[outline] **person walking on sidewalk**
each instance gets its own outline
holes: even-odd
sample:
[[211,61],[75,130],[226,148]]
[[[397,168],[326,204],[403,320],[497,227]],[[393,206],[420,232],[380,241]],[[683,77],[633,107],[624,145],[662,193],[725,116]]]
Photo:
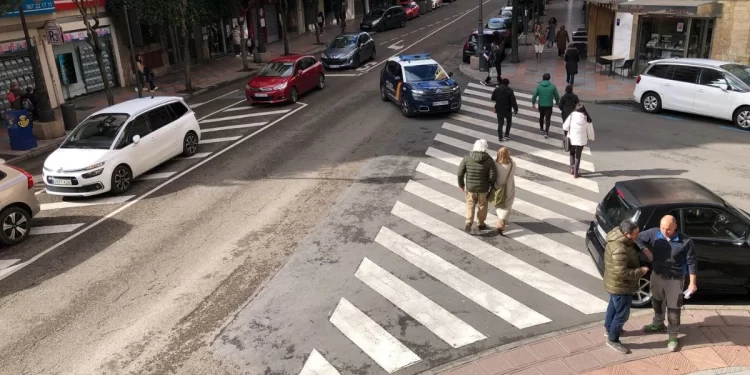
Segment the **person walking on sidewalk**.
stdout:
[[539,102],[539,117],[540,133],[544,134],[544,138],[548,138],[549,129],[551,124],[551,119],[553,103],[553,99],[555,105],[559,105],[560,96],[556,86],[550,81],[551,77],[549,73],[545,73],[542,80],[535,90],[532,96],[532,106],[536,108],[537,98]]
[[324,13],[321,11],[320,11],[317,16],[317,22],[319,35],[323,36],[324,19],[325,21]]
[[[144,64],[142,55],[138,55],[137,60],[137,70],[138,78],[141,84],[141,86],[145,88],[144,81],[148,83],[149,85],[148,91],[153,92],[159,88],[154,84],[154,74],[152,69]],[[136,86],[136,92],[138,89]]]
[[567,44],[570,40],[568,33],[563,24],[557,33],[555,37],[555,42],[557,46],[558,50],[558,58],[562,58],[566,50]]
[[573,87],[569,84],[565,89],[565,93],[561,98],[559,104],[559,108],[561,112],[562,121],[564,122],[568,117],[575,109],[577,105],[580,101],[577,95],[573,93]]
[[498,177],[494,186],[494,194],[496,199],[492,199],[495,206],[498,219],[496,226],[498,233],[503,234],[513,205],[515,194],[515,179],[514,181],[515,163],[511,158],[509,149],[506,147],[501,147],[498,151],[496,156],[495,165]]
[[[683,289],[685,275],[689,275],[689,284],[686,292],[688,297],[697,291],[696,275],[697,265],[694,244],[691,238],[684,234],[677,231],[677,222],[674,216],[666,215],[661,220],[659,228],[652,228],[641,233],[636,242],[646,255],[652,262],[652,271],[650,279],[654,314],[652,323],[643,327],[644,333],[668,333],[667,349],[673,352],[677,350],[679,346],[678,338],[682,305],[684,296]],[[666,304],[668,327],[664,325],[665,315],[664,308]]]
[[564,59],[566,67],[566,81],[570,86],[574,85],[575,75],[579,74],[578,73],[578,66],[580,59],[579,50],[572,45],[569,45],[566,52],[565,51]]
[[499,84],[501,80],[501,64],[505,57],[505,52],[504,41],[499,32],[495,31],[493,34],[493,41],[491,45],[488,60],[488,66],[489,66],[487,78],[481,83],[486,86],[490,84],[492,78],[496,78]]
[[628,219],[622,222],[608,233],[606,238],[607,242],[604,255],[604,277],[605,291],[611,295],[606,312],[604,325],[608,339],[606,344],[613,349],[623,354],[630,353],[629,349],[620,342],[620,338],[624,325],[629,317],[633,295],[638,289],[638,280],[648,272],[648,267],[641,267],[635,244],[639,234],[639,227]]
[[569,141],[570,167],[570,172],[575,178],[579,178],[579,168],[583,149],[589,141],[595,141],[595,135],[592,120],[582,103],[578,103],[575,110],[566,120],[563,124],[563,130]]
[[241,45],[242,41],[242,34],[239,26],[237,25],[236,24],[232,31],[232,37],[235,55],[237,58],[241,57],[242,49]]
[[[498,128],[498,141],[510,140],[509,135],[512,124],[512,114],[518,114],[518,107],[514,91],[509,86],[509,79],[502,79],[499,86],[492,93],[491,99],[495,104],[493,109],[497,116]],[[503,136],[503,125],[504,121],[506,125],[505,131]]]
[[541,57],[546,43],[546,39],[542,30],[541,24],[537,23],[534,27],[534,48],[536,56],[537,61],[541,63]]
[[496,178],[496,169],[494,161],[487,153],[488,144],[486,140],[480,139],[475,142],[472,152],[462,160],[459,167],[457,176],[460,189],[465,192],[467,208],[466,211],[466,222],[464,230],[468,233],[470,232],[474,221],[474,213],[476,212],[478,223],[478,229],[483,230],[487,228],[485,221],[487,216],[488,206],[488,195],[491,187],[495,184]]

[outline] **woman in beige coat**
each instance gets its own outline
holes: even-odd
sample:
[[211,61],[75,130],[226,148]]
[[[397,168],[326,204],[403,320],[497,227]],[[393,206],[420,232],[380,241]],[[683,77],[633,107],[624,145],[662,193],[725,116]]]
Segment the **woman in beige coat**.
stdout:
[[500,204],[496,206],[497,216],[499,220],[497,224],[497,230],[501,235],[505,229],[509,215],[511,211],[515,196],[515,185],[514,180],[515,164],[511,158],[509,148],[503,147],[498,150],[495,162],[497,171],[497,178],[495,188],[499,190],[504,187],[506,189],[505,196],[505,200]]

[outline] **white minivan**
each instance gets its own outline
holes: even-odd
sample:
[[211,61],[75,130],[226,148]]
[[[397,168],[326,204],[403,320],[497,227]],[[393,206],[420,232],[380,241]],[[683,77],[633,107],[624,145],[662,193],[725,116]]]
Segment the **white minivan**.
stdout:
[[165,96],[130,100],[95,112],[78,125],[56,150],[44,161],[43,176],[47,193],[62,196],[91,196],[111,191],[116,194],[125,192],[131,187],[133,179],[179,154],[189,157],[196,154],[200,138],[200,128],[194,112],[178,97]]
[[644,71],[637,77],[633,97],[636,102],[640,103],[645,112],[654,113],[664,109],[696,114],[732,121],[740,129],[750,130],[750,66],[729,62],[708,59],[686,58],[673,58],[651,61]]

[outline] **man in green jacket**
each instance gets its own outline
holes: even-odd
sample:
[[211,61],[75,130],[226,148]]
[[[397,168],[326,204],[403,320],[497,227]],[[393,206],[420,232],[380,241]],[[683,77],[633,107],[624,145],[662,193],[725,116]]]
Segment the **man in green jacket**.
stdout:
[[538,98],[539,105],[538,110],[540,115],[539,119],[540,129],[540,133],[544,134],[544,138],[548,138],[549,129],[551,124],[551,117],[553,109],[553,98],[554,100],[554,105],[558,106],[560,98],[559,92],[555,85],[550,82],[550,73],[545,73],[542,80],[535,90],[532,96],[532,105],[535,109]]
[[648,272],[648,267],[641,267],[635,244],[639,234],[639,229],[636,224],[629,220],[624,220],[619,226],[613,229],[607,234],[604,258],[605,267],[604,276],[605,289],[610,297],[605,319],[605,327],[608,340],[606,345],[623,354],[629,353],[629,349],[622,344],[619,339],[625,323],[629,317],[632,295],[638,290],[638,280]]
[[480,139],[475,142],[472,152],[461,161],[457,175],[459,188],[466,193],[466,201],[467,205],[465,231],[470,233],[474,219],[474,212],[478,205],[477,215],[478,223],[478,229],[483,230],[487,228],[485,221],[487,216],[488,206],[488,194],[491,187],[494,186],[496,179],[496,169],[494,161],[487,153],[488,144],[486,140]]

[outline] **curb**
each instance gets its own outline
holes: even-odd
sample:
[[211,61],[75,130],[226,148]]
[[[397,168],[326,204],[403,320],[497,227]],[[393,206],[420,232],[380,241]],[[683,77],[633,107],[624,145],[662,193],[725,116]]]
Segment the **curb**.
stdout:
[[13,165],[40,155],[52,150],[56,149],[62,142],[66,137],[61,137],[61,138],[43,146],[39,146],[33,149],[27,153],[13,158],[5,161],[5,164],[9,165]]

